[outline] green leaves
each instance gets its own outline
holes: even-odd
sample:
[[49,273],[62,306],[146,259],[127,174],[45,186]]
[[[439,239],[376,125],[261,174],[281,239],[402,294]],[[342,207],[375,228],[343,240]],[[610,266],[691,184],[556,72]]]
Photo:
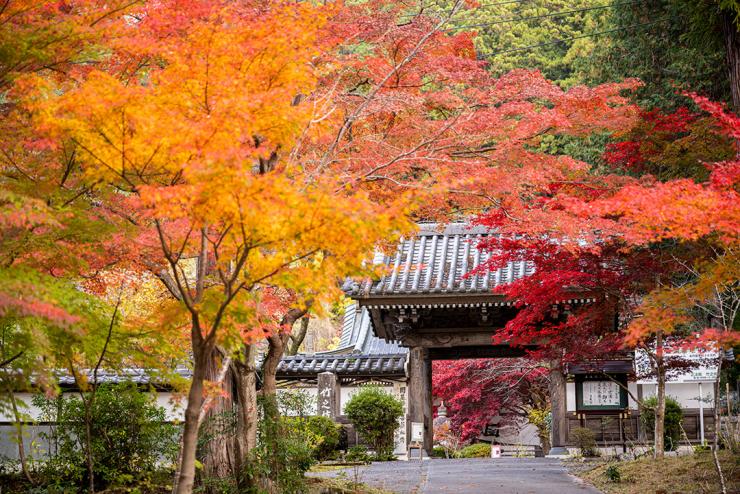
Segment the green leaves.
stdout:
[[345,408],[345,413],[352,422],[362,437],[373,446],[377,457],[385,457],[392,453],[393,447],[393,435],[398,426],[398,420],[403,414],[403,404],[397,399],[376,386],[364,387],[350,399]]

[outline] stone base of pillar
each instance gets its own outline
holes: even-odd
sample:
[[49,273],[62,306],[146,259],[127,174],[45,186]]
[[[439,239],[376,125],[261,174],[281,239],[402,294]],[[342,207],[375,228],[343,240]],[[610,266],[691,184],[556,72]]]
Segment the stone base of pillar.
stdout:
[[570,456],[570,454],[567,448],[560,446],[555,446],[550,449],[550,450],[547,456],[545,457],[552,458],[560,458]]

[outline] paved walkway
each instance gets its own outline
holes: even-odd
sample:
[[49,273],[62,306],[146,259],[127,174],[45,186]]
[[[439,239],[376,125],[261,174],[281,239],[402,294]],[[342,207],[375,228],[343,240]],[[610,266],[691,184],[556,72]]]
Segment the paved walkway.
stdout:
[[[504,458],[500,459],[474,459],[414,461],[406,462],[382,462],[358,469],[358,480],[374,487],[384,489],[397,494],[438,494],[445,493],[468,494],[568,494],[599,494],[598,490],[582,483],[574,477],[568,474],[566,469],[559,460],[542,458]],[[347,469],[345,474],[348,479],[354,480],[354,469]],[[331,471],[320,475],[335,476],[341,471]]]

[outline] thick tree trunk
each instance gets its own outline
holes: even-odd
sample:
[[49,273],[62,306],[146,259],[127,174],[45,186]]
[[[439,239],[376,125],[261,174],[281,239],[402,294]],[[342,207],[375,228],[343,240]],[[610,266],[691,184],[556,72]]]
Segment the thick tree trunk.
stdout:
[[732,12],[727,9],[721,12],[723,34],[726,52],[726,59],[733,103],[734,108],[736,112],[740,112],[740,33]]
[[201,424],[201,434],[208,439],[203,449],[199,453],[203,459],[203,475],[209,478],[230,479],[236,486],[241,484],[250,453],[256,445],[257,417],[255,351],[251,345],[243,345],[240,357],[230,361],[224,372],[224,362],[220,352],[215,352],[208,367],[207,381],[221,381],[222,394],[214,402]]
[[199,433],[203,446],[198,452],[198,456],[202,458],[203,468],[202,472],[204,478],[225,480],[230,479],[235,485],[237,472],[234,445],[236,430],[235,412],[237,405],[234,399],[234,377],[231,368],[227,368],[225,374],[221,376],[224,357],[219,351],[214,351],[212,356],[207,363],[205,377],[207,381],[214,383],[221,380],[221,394],[213,399],[207,406],[208,410],[200,424]]
[[658,332],[656,338],[656,363],[657,387],[654,432],[654,456],[656,459],[664,457],[665,445],[664,440],[665,418],[665,391],[666,373],[664,363],[664,353],[662,332]]
[[275,395],[277,389],[276,376],[277,368],[283,355],[288,338],[288,334],[277,334],[268,338],[269,346],[268,351],[263,362],[262,371],[262,395],[266,397]]
[[562,454],[567,440],[567,413],[566,390],[566,378],[560,367],[559,360],[553,360],[550,364],[549,385],[552,419],[551,427],[552,437],[551,446],[554,451],[553,453]]

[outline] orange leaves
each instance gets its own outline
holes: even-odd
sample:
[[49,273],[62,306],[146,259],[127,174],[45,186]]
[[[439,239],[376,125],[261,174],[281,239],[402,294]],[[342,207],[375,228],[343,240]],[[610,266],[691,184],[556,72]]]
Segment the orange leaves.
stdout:
[[[315,41],[325,14],[312,7],[286,4],[263,11],[243,4],[231,4],[211,11],[202,17],[188,17],[187,31],[176,29],[179,12],[168,2],[152,6],[130,35],[117,40],[116,45],[120,50],[136,52],[138,45],[148,41],[146,55],[160,61],[140,75],[138,83],[120,79],[114,74],[97,71],[91,73],[79,87],[67,89],[61,97],[40,101],[36,108],[43,111],[45,125],[71,138],[81,146],[87,172],[91,180],[118,178],[127,190],[141,185],[169,184],[182,178],[193,183],[217,176],[219,171],[241,166],[243,172],[249,172],[258,157],[266,158],[276,149],[289,149],[309,117],[307,106],[292,104],[296,95],[310,91],[315,83],[309,61],[319,53]],[[154,40],[143,36],[157,34]]]

